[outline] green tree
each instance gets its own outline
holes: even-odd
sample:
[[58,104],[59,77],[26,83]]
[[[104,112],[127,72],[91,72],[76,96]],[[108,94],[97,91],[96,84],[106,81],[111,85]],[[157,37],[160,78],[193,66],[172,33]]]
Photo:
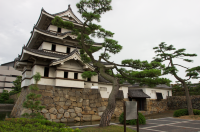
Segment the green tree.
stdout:
[[[27,100],[25,102],[24,100],[23,107],[26,108],[27,108],[31,110],[33,112],[29,114],[28,113],[24,113],[22,116],[28,117],[31,118],[40,118],[44,119],[45,118],[41,116],[39,112],[36,112],[42,110],[44,107],[45,109],[45,106],[41,106],[40,103],[42,103],[38,100],[41,96],[40,94],[36,94],[31,92],[32,93],[30,93],[26,96]],[[40,73],[37,72],[33,77],[35,81],[35,84],[30,86],[29,89],[34,92],[34,91],[38,91],[39,90],[38,86],[38,82],[39,82],[41,77]]]
[[[164,67],[160,62],[153,62],[149,63],[146,61],[134,60],[130,59],[124,60],[123,59],[122,64],[117,64],[113,62],[109,61],[110,57],[110,54],[115,54],[119,53],[122,49],[122,45],[119,45],[117,41],[112,39],[114,33],[106,30],[99,25],[95,24],[95,21],[100,22],[101,13],[102,14],[108,11],[112,10],[111,4],[111,0],[80,0],[80,2],[76,4],[78,11],[81,15],[84,21],[82,27],[76,28],[72,22],[64,21],[60,17],[56,16],[52,22],[52,24],[62,28],[71,29],[73,34],[77,36],[78,46],[81,47],[80,54],[81,58],[84,63],[92,63],[94,67],[96,67],[95,71],[85,71],[82,75],[83,78],[90,78],[95,75],[99,74],[108,81],[112,83],[112,90],[109,96],[108,105],[101,117],[100,123],[100,127],[109,126],[111,117],[114,112],[116,105],[116,96],[120,87],[123,82],[128,82],[132,84],[138,81],[141,85],[146,84],[150,86],[154,86],[158,84],[169,84],[170,80],[163,78],[158,77],[162,74],[160,69]],[[103,38],[104,42],[102,43],[102,47],[97,47],[93,46],[95,43],[92,37]],[[94,59],[93,53],[101,49],[104,51],[100,54],[98,59]],[[101,61],[105,61],[114,66],[112,67],[106,67]],[[127,70],[122,67],[131,67],[133,70]],[[114,74],[113,70],[117,70],[118,74]]]
[[14,88],[14,91],[20,92],[22,88],[21,87],[22,76],[17,76],[16,80],[14,81],[13,82],[14,86],[13,90]]
[[[196,54],[192,54],[184,53],[186,49],[183,48],[181,49],[176,50],[173,45],[169,45],[169,46],[163,42],[157,47],[152,48],[155,49],[156,57],[154,57],[154,61],[159,62],[161,62],[168,61],[169,63],[167,67],[163,68],[163,74],[172,74],[182,85],[184,87],[186,96],[187,104],[189,115],[193,115],[193,110],[190,96],[189,94],[187,82],[191,79],[196,79],[200,78],[198,77],[200,69],[200,66],[195,67],[191,68],[188,68],[182,65],[174,63],[174,59],[182,59],[183,61],[190,62],[194,62],[190,59],[183,58],[186,57],[192,57],[197,56]],[[179,66],[186,69],[186,77],[189,77],[186,79],[184,79],[177,75],[178,71],[176,67]]]

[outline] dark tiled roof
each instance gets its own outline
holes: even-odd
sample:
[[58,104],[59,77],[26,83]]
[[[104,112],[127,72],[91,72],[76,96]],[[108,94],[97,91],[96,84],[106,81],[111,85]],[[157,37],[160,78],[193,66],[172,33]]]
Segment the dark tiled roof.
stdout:
[[[170,87],[165,84],[158,84],[160,85],[157,85],[153,88],[157,87],[155,88],[173,88],[171,87]],[[140,86],[139,83],[136,83],[131,86],[129,86],[130,88],[139,87],[149,87],[146,85]]]
[[124,99],[124,97],[123,90],[119,90],[116,96],[116,99]]
[[76,49],[74,50],[70,53],[69,54],[62,57],[56,60],[52,60],[51,63],[59,61],[67,58],[74,54],[76,52],[78,52],[78,50]]
[[25,47],[22,48],[24,49],[33,53],[34,53],[47,56],[53,57],[60,58],[64,56],[67,56],[65,55],[60,54],[49,52],[48,52],[41,50],[32,49]]
[[37,27],[33,27],[36,29],[44,33],[51,34],[49,35],[59,36],[57,35],[63,36],[67,34],[68,33],[73,33],[70,31],[63,33],[55,33],[45,30],[43,30]]
[[73,12],[70,6],[71,5],[68,5],[68,9],[64,11],[57,13],[51,15],[55,16],[61,14],[68,11],[69,10],[71,10],[72,14],[81,22],[82,25],[83,23],[80,19],[79,20]]
[[133,90],[128,90],[128,97],[135,98],[150,98],[150,96],[148,96],[148,95],[144,93],[142,89],[137,89]]

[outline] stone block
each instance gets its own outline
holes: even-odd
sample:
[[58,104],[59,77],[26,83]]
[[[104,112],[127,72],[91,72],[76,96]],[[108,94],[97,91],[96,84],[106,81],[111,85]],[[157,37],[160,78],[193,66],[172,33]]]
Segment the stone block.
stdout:
[[94,99],[92,100],[97,99],[97,95],[95,94],[92,95],[91,96],[90,94],[89,99]]
[[52,99],[56,102],[60,100],[60,97],[58,96],[56,96]]
[[39,89],[44,90],[46,89],[46,85],[38,85]]
[[75,113],[70,113],[70,116],[73,118],[77,116],[77,114]]
[[89,111],[92,109],[88,106],[84,106],[84,110]]
[[81,92],[80,91],[76,91],[76,96],[81,96]]
[[85,94],[81,96],[83,97],[81,98],[85,99],[89,99],[89,96],[86,94]]
[[43,108],[41,111],[43,113],[48,113],[48,110]]
[[92,119],[92,115],[83,115],[83,121],[91,121]]
[[57,105],[56,108],[58,110],[63,107]]
[[63,107],[65,104],[65,102],[55,102],[56,105]]
[[85,106],[89,106],[89,100],[85,100],[84,98],[83,103],[82,105]]
[[66,106],[70,106],[72,102],[71,100],[67,100],[65,104]]
[[94,103],[92,104],[90,104],[91,109],[92,108],[96,108],[96,104]]
[[77,102],[72,102],[72,106],[77,107],[78,106]]
[[91,103],[95,103],[95,100],[91,99],[89,100],[91,105]]
[[71,105],[71,106],[68,107],[71,109],[75,108]]
[[57,114],[57,119],[61,119],[63,116],[63,114]]
[[63,102],[61,101],[65,101],[68,100],[64,97],[60,97],[60,101]]
[[80,121],[82,119],[79,117],[75,117],[74,120],[76,121]]
[[32,111],[28,109],[24,108],[21,112],[20,116],[21,115],[25,114],[23,113],[28,113],[28,114],[32,113]]
[[68,106],[64,105],[62,108],[65,110],[66,110],[70,107]]
[[103,112],[98,112],[98,115],[101,116],[102,116]]
[[51,121],[58,123],[60,123],[60,119],[54,119]]
[[51,120],[50,115],[49,113],[45,113],[44,115],[44,119],[45,118],[49,120],[50,118]]
[[42,96],[53,96],[53,91],[51,90],[44,90],[46,91],[42,92]]
[[49,111],[49,113],[56,114],[57,114],[57,110],[55,108],[51,108]]
[[71,97],[68,95],[64,95],[65,98],[68,99]]
[[78,113],[82,112],[82,108],[74,107],[75,112]]
[[70,96],[74,96],[75,98],[75,92],[69,92],[68,95]]
[[50,97],[45,97],[43,100],[43,104],[52,104],[54,102],[52,98]]
[[82,103],[77,103],[78,107],[82,107]]
[[83,98],[79,97],[78,96],[77,101],[78,103],[82,103],[83,102]]
[[54,114],[50,114],[50,118],[52,119],[56,119],[56,115]]
[[94,115],[96,113],[93,111],[89,111],[90,116],[91,115]]
[[97,108],[98,107],[101,107],[102,106],[101,103],[96,103]]
[[61,108],[57,111],[61,114],[65,113],[64,112],[64,109],[62,108]]
[[65,118],[69,118],[70,116],[69,112],[65,112],[64,115]]
[[82,111],[81,114],[84,115],[89,115],[89,111]]
[[67,122],[74,122],[74,118],[69,118],[68,117]]
[[100,116],[96,115],[92,115],[92,121],[98,121],[102,118]]
[[98,108],[98,112],[103,112],[106,108],[107,107],[103,106]]
[[67,121],[67,119],[65,118],[59,120],[63,123],[66,123]]
[[46,90],[53,90],[53,86],[46,85]]
[[75,113],[74,109],[69,109],[66,111],[71,112],[73,113],[74,111]]
[[70,100],[72,101],[76,101],[76,97],[72,97],[71,95]]
[[80,113],[76,114],[80,117],[84,116]]
[[53,104],[47,104],[46,107],[46,109],[52,109],[50,108],[55,107],[55,105]]

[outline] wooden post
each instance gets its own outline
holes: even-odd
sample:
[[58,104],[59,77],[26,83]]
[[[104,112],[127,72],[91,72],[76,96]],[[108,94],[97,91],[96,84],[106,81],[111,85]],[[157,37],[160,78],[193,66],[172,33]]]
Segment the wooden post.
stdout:
[[126,132],[126,109],[125,100],[124,103],[124,132]]
[[137,132],[139,132],[139,125],[138,112],[138,107],[139,105],[137,100]]

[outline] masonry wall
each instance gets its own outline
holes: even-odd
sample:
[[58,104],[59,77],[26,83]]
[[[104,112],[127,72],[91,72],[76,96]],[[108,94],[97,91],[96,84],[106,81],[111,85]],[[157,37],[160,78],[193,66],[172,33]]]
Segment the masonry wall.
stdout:
[[[51,86],[39,85],[39,91],[37,91],[37,94],[41,94],[42,96],[40,99],[42,105],[46,106],[46,108],[41,111],[41,115],[42,113],[46,119],[57,122],[64,122],[83,121],[89,121],[100,120],[100,118],[103,112],[108,104],[108,99],[102,98],[101,97],[99,90],[86,88],[85,89],[71,88],[60,88]],[[30,110],[23,108],[22,105],[26,98],[26,95],[31,91],[26,87],[27,88],[23,88],[21,93],[11,113],[11,116],[15,117],[19,117],[24,113],[28,112],[29,114]],[[115,111],[113,115],[113,117],[119,117],[119,116],[123,111],[123,100],[117,100],[116,103],[117,103]]]
[[[186,96],[170,96],[172,97],[168,97],[167,100],[167,105],[170,110],[184,109],[188,109],[187,108]],[[200,95],[194,95],[190,96],[191,98],[192,105],[193,109],[199,109],[200,111]]]

